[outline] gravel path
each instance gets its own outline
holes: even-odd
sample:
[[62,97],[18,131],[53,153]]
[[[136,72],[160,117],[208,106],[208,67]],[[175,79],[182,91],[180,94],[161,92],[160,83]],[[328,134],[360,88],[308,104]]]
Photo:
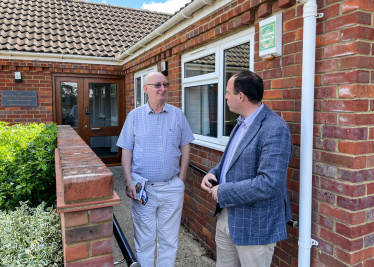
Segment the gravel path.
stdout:
[[[207,256],[201,256],[208,254],[205,250],[189,231],[188,229],[182,226],[180,229],[179,238],[179,245],[175,267],[215,267],[215,260]],[[108,168],[114,173],[114,189],[121,199],[121,203],[120,206],[114,206],[114,213],[119,224],[134,252],[133,228],[132,224],[130,206],[130,199],[125,195],[123,174],[121,166],[117,166]],[[114,262],[124,259],[115,238],[113,236],[114,252]],[[126,262],[115,266],[122,267],[127,267]]]

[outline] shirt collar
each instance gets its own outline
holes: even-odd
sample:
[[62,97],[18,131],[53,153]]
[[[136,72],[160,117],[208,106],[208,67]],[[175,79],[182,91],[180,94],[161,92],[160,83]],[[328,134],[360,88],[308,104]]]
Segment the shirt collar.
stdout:
[[253,122],[255,118],[262,109],[263,107],[263,102],[254,112],[245,119],[244,120],[244,116],[240,115],[237,120],[239,125],[243,124],[243,127],[246,128]]
[[[149,105],[149,103],[148,101],[146,105],[145,109],[146,107],[146,112],[147,114],[151,113],[155,113]],[[169,108],[167,103],[166,102],[163,108],[160,113],[163,112],[169,112]]]

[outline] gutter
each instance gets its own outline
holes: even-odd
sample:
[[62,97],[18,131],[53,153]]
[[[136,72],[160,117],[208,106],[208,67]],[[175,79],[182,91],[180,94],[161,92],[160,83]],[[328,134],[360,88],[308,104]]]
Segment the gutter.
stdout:
[[0,55],[2,59],[11,59],[30,60],[39,61],[44,60],[48,61],[65,62],[71,62],[72,60],[76,63],[81,63],[102,64],[115,65],[122,66],[122,62],[116,58],[112,57],[106,57],[86,56],[76,55],[64,54],[42,53],[25,52],[15,51],[0,51]]
[[313,126],[314,104],[315,55],[316,45],[316,25],[317,13],[317,5],[316,0],[297,0],[304,5],[304,12],[303,16],[304,20],[303,29],[303,48],[302,71],[302,87],[301,122],[300,166],[300,195],[299,216],[298,267],[309,267],[310,263],[311,245],[318,245],[317,241],[311,239],[311,225],[312,203],[312,176],[313,154]]
[[146,46],[150,42],[160,36],[168,30],[183,20],[187,18],[191,18],[191,15],[196,11],[207,5],[212,3],[216,0],[195,0],[172,17],[145,37],[132,46],[116,58],[116,60],[122,60],[131,55],[136,51],[141,48]]

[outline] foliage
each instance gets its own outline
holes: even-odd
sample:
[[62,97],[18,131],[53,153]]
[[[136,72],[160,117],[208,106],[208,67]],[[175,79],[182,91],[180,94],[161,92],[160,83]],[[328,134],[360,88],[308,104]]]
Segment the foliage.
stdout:
[[51,266],[56,267],[63,266],[63,256],[59,215],[51,208],[45,208],[44,202],[35,208],[28,207],[26,202],[20,202],[21,206],[14,211],[0,211],[0,266],[14,267],[23,266]]
[[55,203],[56,197],[54,155],[54,151],[57,145],[57,135],[58,129],[56,125],[52,124],[32,124],[8,126],[4,122],[0,122],[0,209],[14,210],[19,205],[19,201],[29,201],[29,205],[34,207],[45,201],[49,207]]

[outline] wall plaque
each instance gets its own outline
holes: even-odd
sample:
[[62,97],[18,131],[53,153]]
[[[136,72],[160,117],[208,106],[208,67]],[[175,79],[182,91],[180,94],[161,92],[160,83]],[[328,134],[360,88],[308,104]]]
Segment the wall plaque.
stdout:
[[272,56],[277,57],[282,55],[282,12],[272,16],[259,22],[259,54],[264,60]]
[[4,107],[37,107],[38,105],[37,96],[37,92],[33,91],[1,91],[1,106]]

